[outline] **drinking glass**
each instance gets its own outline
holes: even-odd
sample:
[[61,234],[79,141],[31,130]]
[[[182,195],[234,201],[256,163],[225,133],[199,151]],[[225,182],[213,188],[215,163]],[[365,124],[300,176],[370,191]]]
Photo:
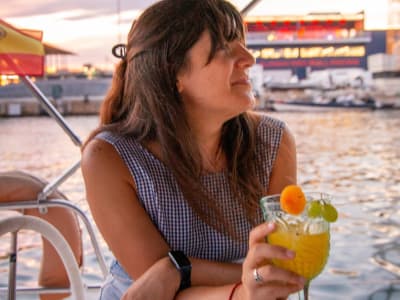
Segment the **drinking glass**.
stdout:
[[[277,230],[267,236],[268,243],[281,246],[296,252],[295,258],[290,260],[273,259],[272,262],[277,266],[294,272],[302,276],[307,280],[302,293],[305,300],[309,300],[308,291],[311,280],[321,273],[328,259],[330,244],[330,224],[322,217],[321,213],[314,214],[310,210],[311,203],[318,203],[327,204],[331,202],[331,196],[325,193],[314,192],[310,193],[304,193],[307,201],[304,211],[299,215],[288,214],[281,209],[280,194],[263,197],[260,201],[265,221],[277,223]],[[301,299],[301,293],[299,293],[299,299]]]

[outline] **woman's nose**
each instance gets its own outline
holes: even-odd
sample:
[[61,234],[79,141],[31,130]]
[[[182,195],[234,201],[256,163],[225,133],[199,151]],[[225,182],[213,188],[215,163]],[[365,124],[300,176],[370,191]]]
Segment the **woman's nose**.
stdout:
[[237,65],[244,68],[248,68],[255,64],[255,59],[254,57],[244,45],[240,45],[239,50],[238,60]]

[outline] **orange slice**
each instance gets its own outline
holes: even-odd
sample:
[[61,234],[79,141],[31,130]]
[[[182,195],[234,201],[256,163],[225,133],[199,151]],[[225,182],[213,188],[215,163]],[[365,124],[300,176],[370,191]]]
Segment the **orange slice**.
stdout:
[[302,190],[299,186],[295,185],[289,185],[284,188],[284,189],[281,194],[280,198],[280,202],[282,210],[289,214],[296,215],[298,215],[302,213],[306,205],[306,199],[304,194]]

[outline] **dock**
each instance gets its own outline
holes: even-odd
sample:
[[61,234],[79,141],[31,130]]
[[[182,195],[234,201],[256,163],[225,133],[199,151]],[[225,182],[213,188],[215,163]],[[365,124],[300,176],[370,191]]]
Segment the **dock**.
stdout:
[[[104,96],[97,96],[87,97],[83,96],[81,97],[66,97],[55,100],[50,98],[49,99],[59,112],[63,115],[94,115],[99,113],[100,107]],[[34,97],[28,98],[16,98],[0,99],[0,117],[12,117],[35,116],[39,116],[47,114],[38,101]]]
[[[76,78],[67,78],[69,79],[43,80],[34,82],[42,92],[52,103],[62,115],[91,115],[98,114],[100,109],[101,104],[108,90],[111,83],[111,78],[97,78],[92,80]],[[46,115],[45,111],[37,100],[23,84],[19,83],[0,87],[0,117],[11,117],[34,116]]]

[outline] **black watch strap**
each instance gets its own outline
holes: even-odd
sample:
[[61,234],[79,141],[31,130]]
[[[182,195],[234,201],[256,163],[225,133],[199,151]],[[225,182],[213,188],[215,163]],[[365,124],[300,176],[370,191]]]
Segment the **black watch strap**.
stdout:
[[182,251],[170,251],[168,254],[171,261],[180,273],[181,277],[181,281],[180,286],[178,291],[183,290],[191,286],[191,268],[192,268],[190,260],[187,257]]

